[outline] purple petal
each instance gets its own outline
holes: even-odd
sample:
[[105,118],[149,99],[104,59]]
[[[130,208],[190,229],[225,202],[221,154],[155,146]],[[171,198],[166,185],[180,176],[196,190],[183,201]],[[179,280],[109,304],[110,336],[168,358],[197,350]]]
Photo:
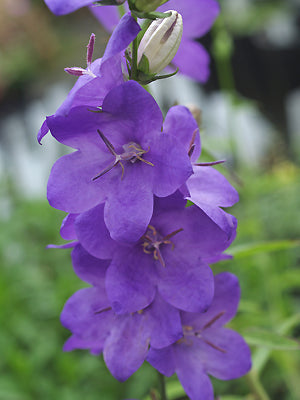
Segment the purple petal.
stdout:
[[68,240],[73,240],[77,239],[77,235],[76,235],[74,223],[76,218],[77,218],[78,214],[68,214],[64,219],[61,226],[60,230],[60,234],[63,239]]
[[159,350],[151,347],[148,353],[147,357],[147,361],[156,369],[161,373],[169,377],[175,373],[175,368],[176,368],[174,355],[173,350],[173,346],[169,346]]
[[105,275],[108,267],[111,261],[105,260],[101,260],[90,255],[81,245],[77,245],[74,249],[72,253],[72,261],[74,270],[78,277],[84,281],[92,285],[102,288],[104,293],[104,285]]
[[97,355],[101,353],[103,349],[103,343],[100,345],[101,344],[94,339],[87,340],[89,339],[84,339],[74,335],[72,335],[65,343],[63,347],[63,350],[69,352],[67,351],[72,351],[76,349],[90,349],[92,354]]
[[94,148],[105,149],[105,147],[97,132],[99,120],[99,114],[90,110],[97,111],[97,109],[86,106],[80,107],[73,107],[67,116],[62,116],[56,115],[47,117],[47,123],[53,137],[61,143],[76,149],[86,150],[90,152]]
[[114,56],[122,51],[127,48],[128,45],[133,41],[140,31],[141,29],[139,25],[129,13],[126,13],[121,19],[115,30],[114,30],[106,47],[106,49],[102,59],[102,63],[106,62],[110,58]]
[[175,346],[174,347],[174,354],[176,365],[176,371],[178,378],[182,385],[186,393],[191,400],[214,400],[213,387],[208,377],[202,367],[203,361],[202,355],[195,351],[194,346],[188,346],[184,344],[180,344]]
[[89,7],[91,11],[94,15],[108,32],[112,32],[114,30],[118,23],[120,18],[119,17],[119,11],[117,7],[109,6],[106,7],[102,6],[93,6],[93,5]]
[[209,64],[210,60],[209,56],[207,52],[202,45],[197,42],[187,39],[183,39],[175,56],[172,62],[176,67],[178,67],[180,72],[198,81],[203,83],[207,81],[210,73],[209,68]]
[[157,133],[161,131],[163,117],[159,107],[151,95],[136,82],[132,81],[128,81],[123,84],[112,89],[104,100],[102,107],[103,113],[99,114],[99,128],[107,137],[111,134],[115,136],[117,132],[123,144],[131,141],[140,144],[142,148],[147,149],[148,137],[152,132]]
[[155,285],[157,277],[156,275],[152,257],[134,249],[120,249],[112,261],[106,276],[106,288],[108,296],[112,304],[114,311],[119,314],[135,312],[144,308],[151,304],[155,296],[156,290]]
[[189,263],[187,255],[185,256],[178,252],[173,251],[169,248],[165,257],[166,263],[166,267],[160,267],[160,275],[161,279],[158,284],[158,288],[159,292],[164,299],[175,307],[185,311],[196,312],[202,312],[207,310],[212,301],[214,290],[214,283],[213,274],[210,268],[199,261],[196,265]]
[[49,179],[47,189],[47,194],[48,200],[51,206],[71,213],[81,213],[91,208],[104,201],[106,197],[104,180],[101,181],[101,187],[99,181],[93,181],[92,178],[98,174],[102,169],[103,165],[99,164],[99,160],[97,154],[91,154],[89,158],[79,151],[64,156],[57,160],[52,169]]
[[[238,333],[228,329],[222,328],[218,329],[210,328],[202,332],[203,339],[200,346],[196,349],[194,345],[195,350],[202,359],[202,362],[206,371],[212,375],[219,379],[226,380],[235,379],[240,377],[247,373],[251,368],[251,355],[249,347],[244,340]],[[221,351],[204,342],[206,340],[223,350]]]
[[188,188],[191,194],[191,200],[200,204],[213,205],[223,207],[229,207],[238,202],[239,198],[238,193],[223,175],[215,169],[211,167],[194,166],[194,174],[189,179],[187,183]]
[[181,106],[175,106],[170,108],[166,116],[164,123],[164,132],[172,135],[176,137],[182,144],[188,153],[194,132],[197,131],[194,142],[195,146],[191,159],[192,163],[196,161],[200,155],[201,150],[200,137],[197,123],[188,108]]
[[175,192],[188,178],[193,173],[190,161],[187,153],[178,140],[168,134],[163,133],[152,138],[152,139],[149,143],[151,150],[151,156],[149,153],[149,159],[154,165],[154,172],[155,174],[153,184],[153,190],[155,195],[159,197],[165,197]]
[[70,13],[82,7],[92,4],[94,0],[45,0],[46,5],[47,5],[52,12],[57,15],[62,15]]
[[175,342],[182,337],[183,333],[182,332],[181,320],[180,318],[179,311],[164,301],[161,297],[157,295],[154,300],[150,307],[145,310],[143,314],[145,318],[144,319],[145,329],[149,329],[151,333],[151,346],[155,348],[163,348]]
[[140,162],[140,165],[126,165],[123,179],[120,177],[118,182],[115,186],[110,188],[104,211],[104,220],[112,238],[123,243],[129,243],[136,242],[144,233],[151,218],[153,209],[153,195],[150,190],[149,183],[146,178],[148,169],[151,185],[151,175],[153,167]]
[[42,125],[38,133],[37,138],[38,141],[41,145],[41,142],[44,136],[48,133],[49,129],[47,123],[47,121],[45,120]]
[[105,343],[103,354],[106,365],[114,377],[120,381],[124,381],[132,375],[142,364],[146,357],[150,340],[149,333],[144,327],[143,320],[139,314],[132,314],[134,315],[118,317],[117,323]]
[[215,290],[214,297],[209,309],[206,313],[202,314],[182,313],[182,320],[184,325],[190,325],[194,326],[198,329],[201,329],[218,315],[221,316],[211,325],[215,328],[219,328],[231,320],[235,315],[237,310],[240,297],[240,289],[238,280],[236,276],[227,272],[223,272],[215,276]]
[[183,18],[184,29],[183,32],[184,37],[191,38],[195,38],[203,36],[211,27],[214,22],[220,11],[220,6],[216,0],[171,0],[158,9],[164,11],[171,9],[177,10],[181,14]]
[[114,317],[111,311],[96,313],[107,308],[109,304],[103,290],[99,290],[98,288],[88,288],[86,289],[82,289],[75,293],[66,303],[61,314],[61,322],[64,327],[70,330],[75,335],[85,340],[97,342],[99,343],[99,347],[103,347],[103,342],[109,333]]
[[104,222],[104,204],[101,204],[81,214],[80,214],[76,220],[75,226],[78,239],[82,245],[89,253],[95,257],[102,259],[107,259],[112,258],[117,245],[111,238],[108,230]]

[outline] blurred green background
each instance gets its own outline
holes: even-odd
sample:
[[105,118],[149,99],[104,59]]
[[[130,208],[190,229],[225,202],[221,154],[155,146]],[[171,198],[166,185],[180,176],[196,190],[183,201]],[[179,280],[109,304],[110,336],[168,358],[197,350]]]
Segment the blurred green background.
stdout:
[[[239,219],[238,236],[229,252],[235,259],[212,266],[215,273],[226,270],[239,276],[242,288],[242,298],[239,313],[230,325],[244,335],[253,348],[253,372],[238,380],[226,382],[213,380],[216,395],[221,400],[296,400],[300,398],[300,361],[299,350],[300,322],[300,212],[299,125],[291,125],[288,96],[299,91],[299,64],[294,62],[299,60],[299,1],[234,1],[224,0],[220,17],[211,33],[203,38],[202,42],[212,54],[212,77],[203,89],[206,96],[218,93],[226,97],[229,122],[222,146],[209,133],[209,126],[213,123],[214,113],[210,110],[211,119],[203,117],[203,160],[211,160],[211,154],[227,154],[229,163],[220,169],[240,192],[240,202],[231,211]],[[111,377],[101,358],[92,356],[86,351],[62,353],[62,347],[69,334],[60,324],[59,315],[65,301],[75,291],[84,286],[72,271],[69,250],[46,250],[46,244],[62,242],[58,231],[64,213],[51,209],[45,199],[45,185],[52,161],[60,155],[61,148],[51,148],[53,160],[43,167],[48,142],[41,147],[35,143],[35,135],[44,117],[43,111],[49,114],[55,110],[36,106],[30,115],[40,115],[26,125],[29,132],[25,145],[20,134],[28,104],[40,104],[54,83],[65,81],[71,87],[73,80],[63,75],[63,66],[85,65],[85,46],[92,29],[97,37],[96,57],[100,56],[108,36],[86,9],[58,19],[52,15],[41,0],[1,0],[0,7],[0,266],[0,400],[77,400],[145,398],[157,387],[157,374],[146,364],[132,377],[122,385]],[[258,160],[241,157],[236,128],[229,119],[250,105],[267,123],[271,132],[271,143]],[[184,393],[173,377],[167,380],[170,400],[184,397]],[[30,164],[25,180],[22,169],[25,162]],[[298,35],[296,40],[288,30],[292,27]],[[19,126],[13,123],[22,115]],[[40,170],[44,170],[42,177],[35,174]],[[255,144],[259,150],[261,137]],[[257,136],[264,135],[264,131],[257,131]],[[24,158],[24,148],[28,153],[28,158]],[[40,185],[34,186],[40,178]]]

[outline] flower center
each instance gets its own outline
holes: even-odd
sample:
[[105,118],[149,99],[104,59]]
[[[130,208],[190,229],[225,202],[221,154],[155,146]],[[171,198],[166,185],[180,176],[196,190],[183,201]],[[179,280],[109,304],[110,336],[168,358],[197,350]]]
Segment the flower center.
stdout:
[[207,344],[216,350],[226,354],[226,350],[223,349],[217,345],[208,340],[206,337],[203,337],[202,332],[213,325],[217,320],[225,314],[225,311],[221,311],[204,325],[202,329],[198,330],[195,330],[192,326],[186,325],[183,326],[183,334],[184,336],[175,343],[184,343],[188,345],[192,345],[193,344],[193,340],[189,340],[189,338],[193,338],[196,337],[202,340]]
[[146,150],[142,149],[140,145],[134,142],[130,142],[122,146],[124,151],[120,154],[117,153],[114,147],[101,131],[97,130],[98,133],[101,138],[110,152],[115,158],[108,166],[97,175],[91,179],[94,181],[99,178],[108,172],[118,164],[121,166],[122,172],[121,179],[123,178],[125,170],[122,162],[127,161],[134,163],[138,160],[143,162],[151,166],[154,166],[154,164],[142,158],[143,155],[148,152],[150,148]]
[[153,253],[154,259],[159,261],[164,268],[165,266],[165,262],[163,258],[159,247],[163,244],[171,244],[173,250],[175,245],[170,239],[184,229],[181,228],[163,237],[152,225],[148,225],[148,228],[145,235],[141,236],[143,241],[142,243],[143,251],[147,254]]

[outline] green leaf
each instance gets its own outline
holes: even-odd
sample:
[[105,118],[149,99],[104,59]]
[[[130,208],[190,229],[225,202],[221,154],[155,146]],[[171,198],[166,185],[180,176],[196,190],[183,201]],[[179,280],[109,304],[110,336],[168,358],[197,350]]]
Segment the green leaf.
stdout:
[[259,253],[279,251],[282,250],[291,249],[300,246],[300,240],[277,240],[273,241],[259,242],[247,244],[242,245],[234,246],[230,249],[230,254],[237,258],[243,258],[251,256]]
[[243,336],[247,342],[251,345],[261,346],[266,347],[273,349],[284,350],[300,350],[300,343],[295,340],[288,338],[284,337],[279,334],[265,330],[252,330],[243,333]]

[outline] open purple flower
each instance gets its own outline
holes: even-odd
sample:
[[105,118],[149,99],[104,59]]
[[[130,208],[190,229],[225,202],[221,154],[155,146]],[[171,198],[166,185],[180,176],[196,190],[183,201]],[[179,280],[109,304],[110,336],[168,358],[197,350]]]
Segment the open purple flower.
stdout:
[[[92,58],[95,38],[94,34],[91,35],[87,53],[87,69],[75,67],[71,68],[66,68],[66,72],[79,77],[73,88],[72,88],[63,104],[59,107],[54,116],[67,116],[71,108],[82,105],[94,107],[101,106],[103,100],[109,91],[114,87],[119,85],[124,82],[122,67],[122,53],[138,34],[140,30],[139,26],[133,18],[129,14],[125,14],[119,22],[108,43],[105,51],[103,57],[92,62]],[[43,124],[38,134],[38,141],[41,142],[42,138],[46,135],[49,129],[46,120]]]
[[[173,60],[172,64],[179,68],[180,72],[200,82],[206,82],[209,76],[209,55],[202,45],[195,40],[206,34],[211,28],[220,11],[220,6],[216,0],[170,0],[157,10],[163,12],[171,9],[175,10],[181,14],[183,19],[183,34],[180,46]],[[118,8],[114,7],[97,7],[91,6],[90,9],[107,30],[111,31],[117,25],[119,18]]]
[[75,270],[79,277],[94,287],[79,290],[66,303],[61,315],[61,323],[73,333],[64,346],[64,351],[70,351],[74,349],[90,349],[91,353],[96,355],[102,353],[107,366],[114,377],[123,382],[140,367],[147,355],[150,344],[154,348],[162,348],[170,345],[182,337],[182,329],[180,320],[179,311],[166,303],[157,295],[154,300],[147,308],[138,312],[124,315],[116,315],[112,310],[111,305],[105,293],[104,276],[108,262],[100,260],[86,264],[75,265]]
[[[72,254],[73,266],[88,266],[90,262],[97,263],[96,257],[100,259],[111,259],[106,275],[106,290],[114,311],[119,314],[137,311],[144,308],[151,304],[157,292],[167,302],[173,306],[182,310],[194,312],[203,312],[209,307],[213,296],[214,286],[212,271],[207,264],[211,258],[218,258],[231,242],[226,233],[219,228],[207,215],[196,206],[185,207],[186,202],[178,190],[174,195],[164,198],[155,198],[153,216],[138,242],[128,245],[123,245],[111,239],[104,221],[104,208],[103,204],[79,215],[75,219],[75,230],[77,239],[81,245]],[[100,267],[103,261],[99,260]]]
[[153,203],[153,195],[164,197],[173,193],[183,184],[192,173],[192,168],[188,155],[180,142],[176,138],[177,126],[173,125],[173,135],[161,131],[163,119],[161,111],[152,96],[134,81],[129,81],[111,90],[104,100],[101,109],[89,107],[73,107],[67,116],[53,116],[46,119],[53,136],[60,142],[79,150],[59,159],[52,169],[48,184],[48,201],[54,207],[72,213],[82,213],[101,203],[105,203],[104,219],[112,238],[124,242],[132,242],[138,240],[145,231],[152,215]]
[[249,347],[238,333],[222,326],[232,319],[236,312],[240,296],[240,291],[238,280],[234,275],[225,272],[217,275],[215,279],[215,293],[213,301],[207,312],[200,314],[181,312],[184,337],[172,345],[163,349],[150,349],[147,361],[164,375],[170,376],[176,372],[179,379],[187,394],[191,400],[214,400],[213,388],[207,374],[223,380],[230,380],[240,377],[248,372],[251,367],[251,357]]

